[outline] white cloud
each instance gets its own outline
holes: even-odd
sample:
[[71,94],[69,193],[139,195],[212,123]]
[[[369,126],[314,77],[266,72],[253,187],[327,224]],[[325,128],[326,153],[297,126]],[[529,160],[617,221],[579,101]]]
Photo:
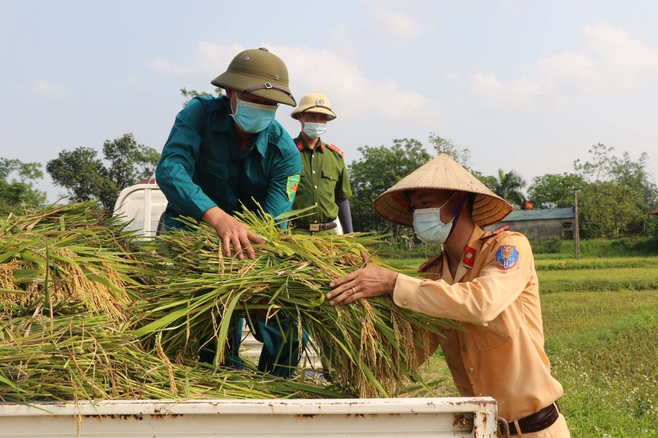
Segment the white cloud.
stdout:
[[[367,78],[359,68],[344,58],[329,50],[306,47],[280,46],[261,44],[285,62],[290,74],[290,88],[298,101],[305,93],[318,92],[326,94],[339,116],[355,120],[369,120],[375,118],[390,120],[436,120],[440,112],[439,105],[417,92],[402,90],[393,79],[374,80]],[[149,65],[163,74],[203,74],[209,77],[213,77],[223,72],[235,55],[245,48],[238,45],[224,46],[208,42],[199,42],[195,50],[194,61],[186,68],[174,65],[167,60],[150,61]]]
[[495,108],[511,108],[530,105],[536,96],[542,93],[541,86],[537,81],[524,78],[517,79],[506,83],[501,82],[498,78],[492,75],[487,75],[477,74],[472,76],[471,81],[471,90],[474,95],[496,102]]
[[625,30],[602,24],[594,27],[585,27],[583,31],[588,44],[601,59],[602,66],[612,75],[619,75],[653,73],[658,73],[658,50],[647,46],[643,41],[632,40]]
[[192,60],[181,64],[175,64],[166,59],[152,59],[144,61],[146,65],[166,76],[175,77],[187,77],[205,74],[213,77],[218,75],[226,69],[226,67],[230,62],[240,51],[245,50],[243,46],[235,44],[228,46],[223,46],[209,42],[199,41],[196,46]]
[[56,101],[66,102],[70,101],[73,95],[71,88],[64,85],[46,81],[44,80],[37,80],[33,87],[33,91],[40,95]]
[[384,30],[393,35],[400,37],[417,37],[421,35],[424,29],[422,25],[402,8],[399,7],[397,3],[388,2],[380,0],[368,0],[364,2],[369,8],[379,26]]
[[566,106],[571,100],[583,97],[602,97],[627,93],[639,88],[648,75],[658,75],[658,51],[637,40],[632,40],[625,30],[603,24],[593,27],[586,26],[582,29],[587,50],[583,53],[567,51],[538,60],[533,70],[536,78],[521,78],[505,82],[492,75],[476,74],[471,77],[471,89],[474,95],[486,99],[488,107],[505,108],[530,105],[537,102],[537,98],[544,97],[552,101],[555,106]]
[[195,71],[194,67],[190,66],[184,66],[172,64],[170,61],[163,59],[152,59],[144,61],[147,66],[167,76],[176,77],[183,77],[192,75]]
[[412,17],[399,10],[386,10],[376,9],[374,15],[378,22],[387,30],[392,34],[397,36],[412,37],[417,37],[421,35],[422,26]]
[[297,99],[307,93],[318,92],[327,95],[339,116],[355,120],[368,120],[380,118],[387,120],[435,120],[441,115],[438,103],[431,101],[420,93],[402,90],[393,79],[374,80],[366,77],[362,71],[356,66],[332,51],[315,49],[308,47],[273,47],[272,51],[277,54],[286,62],[291,76],[291,88]]

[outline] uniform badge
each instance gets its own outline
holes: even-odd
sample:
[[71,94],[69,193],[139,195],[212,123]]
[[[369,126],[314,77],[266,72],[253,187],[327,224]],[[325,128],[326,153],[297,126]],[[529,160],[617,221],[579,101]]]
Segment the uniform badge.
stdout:
[[518,253],[515,246],[509,245],[501,245],[497,251],[495,257],[496,262],[501,268],[506,270],[513,268],[517,264],[518,260]]
[[473,248],[467,245],[463,256],[463,261],[462,261],[466,266],[473,267],[475,259],[475,256],[477,251]]
[[298,186],[300,179],[300,175],[293,175],[288,177],[287,181],[286,190],[288,197],[289,201],[293,203],[295,196]]

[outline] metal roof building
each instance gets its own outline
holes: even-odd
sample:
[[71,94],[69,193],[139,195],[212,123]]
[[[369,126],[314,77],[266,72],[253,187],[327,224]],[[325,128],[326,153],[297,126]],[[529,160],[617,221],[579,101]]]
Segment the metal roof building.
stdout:
[[556,238],[570,240],[574,238],[574,224],[575,218],[574,209],[570,207],[568,208],[538,209],[536,210],[514,210],[505,218],[496,224],[487,228],[487,230],[494,230],[504,226],[509,226],[510,230],[520,232],[526,235],[529,240],[540,240]]

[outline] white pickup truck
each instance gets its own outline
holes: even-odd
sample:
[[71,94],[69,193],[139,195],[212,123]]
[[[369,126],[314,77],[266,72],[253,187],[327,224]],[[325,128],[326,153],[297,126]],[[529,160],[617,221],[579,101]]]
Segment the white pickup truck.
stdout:
[[[147,437],[151,438],[194,437],[348,437],[430,437],[495,438],[497,428],[497,404],[491,397],[447,398],[314,399],[240,400],[234,399],[188,400],[86,401],[30,404],[0,403],[0,437],[28,437],[32,438],[69,437]],[[126,188],[117,201],[116,214],[130,221],[129,229],[140,230],[147,236],[156,234],[160,216],[166,205],[166,199],[153,181]]]

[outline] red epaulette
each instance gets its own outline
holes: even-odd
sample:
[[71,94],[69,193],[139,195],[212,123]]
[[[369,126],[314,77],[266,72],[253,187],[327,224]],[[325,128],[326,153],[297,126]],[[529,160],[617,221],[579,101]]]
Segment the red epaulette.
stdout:
[[344,152],[341,149],[334,145],[330,143],[325,143],[326,146],[333,151],[342,157],[344,156]]
[[304,150],[304,146],[303,141],[300,140],[297,144],[298,145],[296,145],[298,149],[300,152]]
[[484,233],[483,234],[480,238],[480,240],[485,240],[491,238],[491,237],[500,235],[503,232],[508,230],[510,226],[504,226],[494,231],[488,231]]
[[418,272],[423,272],[438,261],[442,255],[439,253],[425,262],[418,268]]

